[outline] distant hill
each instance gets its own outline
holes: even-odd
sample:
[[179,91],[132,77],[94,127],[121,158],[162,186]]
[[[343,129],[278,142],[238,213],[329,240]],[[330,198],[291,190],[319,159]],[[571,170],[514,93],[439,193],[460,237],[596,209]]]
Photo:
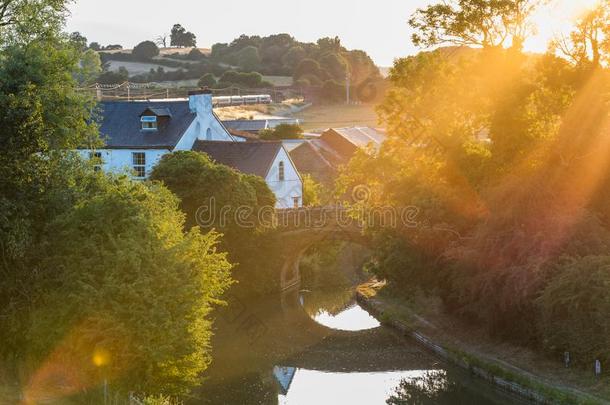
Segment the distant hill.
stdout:
[[[160,54],[157,58],[171,57],[173,55],[188,55],[192,50],[196,49],[205,55],[211,55],[211,48],[201,48],[185,47],[183,48],[160,48]],[[118,53],[122,53],[131,54],[133,49],[119,49],[117,50],[104,50],[98,51],[101,53],[114,54]]]
[[277,87],[292,90],[311,99],[319,99],[329,103],[344,101],[346,76],[349,74],[353,98],[358,101],[371,102],[379,92],[383,79],[379,69],[367,53],[360,50],[351,50],[344,47],[339,38],[322,38],[314,43],[299,42],[289,34],[277,34],[264,37],[243,35],[228,43],[217,43],[210,48],[161,48],[159,55],[152,58],[136,57],[131,49],[107,50],[99,51],[105,69],[98,81],[103,84],[114,84],[129,81],[142,83],[151,82],[174,82],[183,85],[197,85],[200,79],[207,86],[221,90],[238,87],[250,90]]

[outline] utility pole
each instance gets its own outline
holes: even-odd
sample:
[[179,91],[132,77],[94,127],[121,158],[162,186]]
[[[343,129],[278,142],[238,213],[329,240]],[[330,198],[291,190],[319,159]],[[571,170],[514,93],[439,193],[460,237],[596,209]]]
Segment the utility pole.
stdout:
[[350,77],[349,68],[346,68],[346,104],[350,105]]

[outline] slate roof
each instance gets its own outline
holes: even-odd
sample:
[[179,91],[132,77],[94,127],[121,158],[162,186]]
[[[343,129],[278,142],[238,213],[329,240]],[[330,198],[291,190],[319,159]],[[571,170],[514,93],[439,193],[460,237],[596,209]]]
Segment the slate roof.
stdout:
[[268,128],[268,120],[229,120],[223,121],[223,124],[230,130],[242,131],[247,132],[257,132],[264,129]]
[[319,148],[317,148],[313,141],[305,141],[289,152],[291,158],[299,173],[303,174],[304,173],[310,174],[315,180],[324,184],[331,186],[336,175],[336,165],[327,159]]
[[248,132],[231,129],[227,129],[230,134],[231,135],[235,137],[240,137],[248,141],[260,141],[260,137],[258,135]]
[[148,107],[147,109],[157,116],[162,117],[170,117],[172,116],[171,111],[167,108],[152,107]]
[[279,151],[282,147],[282,142],[224,142],[202,141],[196,141],[193,147],[193,150],[205,153],[217,162],[233,168],[243,173],[256,175],[265,178],[267,175]]
[[[173,149],[197,116],[190,111],[188,101],[154,102],[150,101],[142,102],[100,102],[101,112],[101,118],[100,131],[108,149],[146,148]],[[142,131],[140,116],[147,109],[156,110],[164,114],[170,113],[171,117],[166,122],[161,124],[157,131]]]

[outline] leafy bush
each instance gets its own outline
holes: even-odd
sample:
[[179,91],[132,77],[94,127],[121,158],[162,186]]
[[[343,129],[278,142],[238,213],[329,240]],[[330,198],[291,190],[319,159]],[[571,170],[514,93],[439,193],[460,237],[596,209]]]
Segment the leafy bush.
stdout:
[[155,43],[151,41],[144,41],[139,44],[133,49],[132,54],[135,59],[139,60],[143,60],[147,61],[159,55],[159,49]]
[[206,55],[197,48],[193,48],[189,53],[187,56],[187,59],[196,61],[206,59]]
[[268,140],[298,139],[303,139],[303,129],[297,124],[281,124],[273,128],[261,130],[259,134],[261,139]]
[[580,258],[565,258],[556,267],[553,275],[537,302],[540,309],[542,321],[540,329],[545,347],[556,353],[571,352],[573,360],[582,364],[592,365],[595,359],[600,359],[604,365],[610,363],[610,256],[588,256]]
[[374,235],[374,245],[376,248],[373,252],[372,258],[366,265],[366,270],[381,280],[386,280],[390,283],[392,287],[409,291],[420,288],[431,288],[436,280],[433,265],[426,257],[417,246],[388,231],[378,232]]
[[99,189],[83,199],[76,207],[49,224],[43,245],[45,256],[40,269],[48,276],[39,286],[44,292],[32,315],[28,338],[31,343],[28,351],[29,357],[39,360],[68,362],[78,368],[82,386],[96,386],[102,376],[112,376],[111,385],[122,392],[135,391],[150,394],[185,395],[199,380],[199,375],[210,363],[209,341],[211,334],[210,312],[222,293],[230,284],[229,274],[230,266],[224,255],[215,252],[219,237],[214,233],[203,235],[197,227],[183,234],[184,216],[178,209],[178,201],[168,190],[158,184],[135,183],[124,178],[98,182]]
[[[195,226],[198,222],[205,229],[216,229],[224,234],[221,248],[228,252],[231,262],[240,264],[234,272],[234,276],[248,293],[258,293],[273,291],[279,281],[277,267],[279,262],[277,243],[273,230],[257,214],[262,208],[273,211],[276,203],[276,198],[263,179],[256,176],[242,174],[231,168],[214,162],[204,153],[190,152],[178,152],[164,156],[160,162],[153,170],[151,179],[164,182],[181,200],[181,207],[187,216],[187,227]],[[270,252],[261,257],[260,251]],[[246,210],[251,210],[251,215],[247,214]]]
[[227,71],[220,77],[220,82],[225,83],[231,83],[231,84],[245,87],[250,88],[273,87],[270,83],[264,82],[261,74],[257,72],[251,72],[247,73],[232,71]]
[[118,71],[107,71],[100,74],[97,78],[97,82],[101,84],[119,84],[129,80],[129,72],[124,66],[120,66]]
[[205,75],[201,77],[198,83],[198,86],[204,88],[202,87],[207,87],[212,88],[216,86],[217,82],[213,74],[209,73],[206,73]]
[[328,80],[324,82],[320,91],[320,95],[322,96],[324,102],[336,103],[345,100],[346,94],[345,84],[334,80]]

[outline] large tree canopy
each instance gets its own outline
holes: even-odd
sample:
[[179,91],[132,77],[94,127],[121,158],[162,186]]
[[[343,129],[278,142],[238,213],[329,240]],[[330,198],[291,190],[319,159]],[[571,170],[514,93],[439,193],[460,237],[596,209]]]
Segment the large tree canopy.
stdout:
[[0,179],[0,328],[0,361],[4,378],[14,377],[26,403],[48,400],[49,392],[43,392],[45,399],[40,398],[38,388],[48,386],[57,387],[56,381],[49,381],[48,367],[57,367],[69,383],[58,388],[58,397],[79,396],[86,392],[92,395],[101,387],[103,374],[114,391],[125,393],[134,389],[145,393],[184,394],[198,382],[199,374],[209,364],[210,310],[230,283],[226,256],[215,252],[219,236],[213,233],[204,235],[196,228],[183,233],[184,218],[173,195],[161,185],[136,183],[124,178],[112,178],[96,172],[73,151],[79,148],[93,149],[101,144],[96,125],[97,113],[94,101],[76,90],[76,79],[85,84],[100,66],[89,50],[83,54],[82,37],[60,34],[66,1],[14,1],[0,2],[0,13],[2,44],[0,48],[0,169],[3,173]]
[[429,47],[444,44],[490,47],[500,47],[510,43],[515,49],[521,49],[524,41],[533,30],[529,20],[536,7],[545,0],[452,0],[418,9],[408,22],[417,31],[413,34],[412,39],[415,45]]
[[556,38],[551,45],[559,54],[565,57],[577,66],[599,68],[603,62],[610,62],[610,0],[603,0],[579,18],[573,30],[567,36],[563,35]]
[[115,389],[156,394],[184,395],[198,382],[199,376],[211,360],[209,346],[211,327],[208,315],[222,293],[230,285],[229,266],[224,254],[216,253],[217,234],[202,235],[197,227],[183,234],[184,216],[178,209],[178,201],[168,190],[158,185],[136,183],[125,178],[108,181],[98,181],[98,189],[78,202],[75,208],[58,217],[49,224],[43,244],[41,271],[48,275],[40,287],[45,290],[34,312],[28,334],[28,355],[42,361],[52,351],[78,368],[82,386],[100,385],[98,366],[90,361],[95,352],[107,357],[105,373],[112,376]]
[[179,24],[175,24],[171,29],[170,38],[170,45],[178,47],[192,47],[196,46],[196,36],[191,32],[187,31],[183,26]]
[[375,249],[369,269],[380,278],[385,278],[399,292],[421,289],[440,295],[449,311],[485,326],[491,334],[549,350],[554,356],[567,350],[579,358],[573,361],[590,365],[596,359],[609,360],[607,322],[601,320],[607,308],[609,269],[610,223],[608,219],[608,197],[610,193],[610,120],[609,103],[610,77],[602,65],[610,50],[604,46],[608,3],[582,18],[574,29],[570,61],[552,53],[533,55],[504,48],[515,40],[515,19],[502,8],[507,1],[447,1],[419,11],[414,18],[418,44],[425,46],[449,43],[476,47],[447,47],[397,60],[389,75],[390,88],[378,110],[389,136],[378,152],[356,154],[339,178],[340,194],[366,184],[368,200],[354,211],[362,216],[378,207],[418,207],[417,228],[405,226],[386,229],[371,228]]
[[57,34],[61,28],[67,13],[67,6],[72,0],[0,0],[0,35],[4,41],[10,39],[28,41],[34,38],[47,36]]

